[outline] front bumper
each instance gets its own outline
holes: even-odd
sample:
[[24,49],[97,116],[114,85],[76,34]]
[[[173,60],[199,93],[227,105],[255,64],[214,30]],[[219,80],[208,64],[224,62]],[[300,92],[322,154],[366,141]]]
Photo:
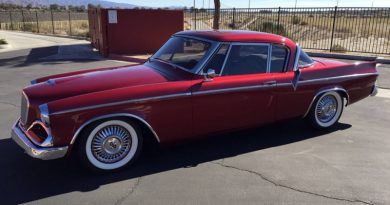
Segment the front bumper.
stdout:
[[67,153],[68,149],[68,146],[62,147],[41,147],[34,145],[20,126],[19,123],[19,119],[15,124],[12,129],[11,136],[14,141],[21,147],[24,149],[27,154],[34,158],[36,158],[44,160],[48,160],[60,158],[64,157]]

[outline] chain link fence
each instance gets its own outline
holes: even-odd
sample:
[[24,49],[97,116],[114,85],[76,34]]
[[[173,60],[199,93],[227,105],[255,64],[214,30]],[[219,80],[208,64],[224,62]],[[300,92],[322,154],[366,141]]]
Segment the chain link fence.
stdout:
[[87,12],[56,11],[46,10],[35,11],[23,10],[17,11],[0,11],[0,29],[5,30],[13,30],[30,32],[46,34],[65,35],[83,37],[89,37],[89,31],[88,16]]
[[[273,33],[288,37],[296,41],[305,49],[325,50],[339,52],[353,52],[383,54],[390,54],[390,8],[373,8],[339,7],[317,8],[280,8],[243,8],[221,9],[220,14],[220,29],[227,29],[252,30]],[[214,9],[191,9],[184,12],[184,28],[187,30],[200,30],[213,28],[213,21]]]

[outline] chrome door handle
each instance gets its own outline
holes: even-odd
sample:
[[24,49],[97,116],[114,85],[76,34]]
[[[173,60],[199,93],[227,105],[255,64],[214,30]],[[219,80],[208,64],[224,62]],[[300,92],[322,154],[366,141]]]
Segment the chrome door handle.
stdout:
[[263,83],[265,85],[276,85],[277,82],[275,81],[268,81]]

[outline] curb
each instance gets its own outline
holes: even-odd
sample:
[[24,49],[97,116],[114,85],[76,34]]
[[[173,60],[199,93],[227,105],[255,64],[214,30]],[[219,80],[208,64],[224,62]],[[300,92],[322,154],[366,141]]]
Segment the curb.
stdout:
[[53,37],[57,37],[64,38],[80,40],[85,40],[89,41],[91,39],[87,37],[77,36],[73,36],[65,35],[53,34],[37,33],[25,31],[11,30],[1,30],[4,31],[12,32],[23,33],[32,34],[37,35]]
[[345,59],[349,60],[368,61],[376,61],[377,63],[386,64],[390,64],[390,59],[385,59],[381,57],[367,56],[360,56],[344,54],[328,53],[321,53],[311,52],[307,52],[308,55],[312,57],[317,57],[330,58]]

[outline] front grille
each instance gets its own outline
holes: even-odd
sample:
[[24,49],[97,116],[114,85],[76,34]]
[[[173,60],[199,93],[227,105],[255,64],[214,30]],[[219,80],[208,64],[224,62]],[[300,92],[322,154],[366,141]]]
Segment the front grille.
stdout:
[[27,120],[28,120],[29,104],[27,97],[23,91],[22,95],[21,106],[21,122],[24,124],[26,124]]

